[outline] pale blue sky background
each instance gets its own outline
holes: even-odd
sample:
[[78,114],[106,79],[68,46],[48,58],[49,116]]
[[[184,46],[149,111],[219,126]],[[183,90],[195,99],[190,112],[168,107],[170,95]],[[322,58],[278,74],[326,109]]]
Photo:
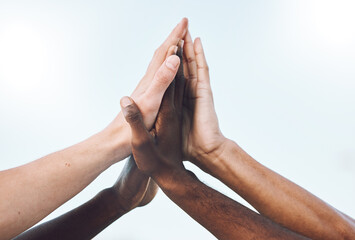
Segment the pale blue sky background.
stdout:
[[[355,43],[355,1],[119,1],[0,1],[0,170],[20,165],[76,143],[101,130],[113,119],[120,109],[118,100],[125,95],[129,95],[144,73],[154,51],[182,17],[188,17],[193,37],[200,36],[204,45],[210,69],[216,107],[223,133],[234,140],[260,162],[300,185],[351,216],[355,216]],[[134,210],[117,221],[98,235],[97,239],[216,239],[160,192],[155,200],[146,207]],[[105,187],[111,186],[116,180],[124,163],[120,162],[102,174],[88,187],[44,220],[50,219],[70,210],[88,200]],[[221,183],[188,164],[205,183],[241,202],[246,203]]]

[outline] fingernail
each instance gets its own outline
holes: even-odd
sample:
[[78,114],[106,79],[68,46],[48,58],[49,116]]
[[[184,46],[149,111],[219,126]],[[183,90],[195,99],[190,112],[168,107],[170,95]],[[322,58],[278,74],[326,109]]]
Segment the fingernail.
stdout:
[[177,55],[180,57],[182,57],[183,46],[184,44],[184,40],[179,40],[178,45]]
[[169,69],[174,70],[176,69],[178,65],[180,60],[179,59],[176,55],[171,55],[173,56],[169,56],[166,61],[166,65]]
[[178,49],[178,46],[174,46],[174,54],[176,54]]
[[131,99],[128,97],[123,97],[121,100],[121,105],[124,109],[125,108],[132,104],[133,103]]
[[184,40],[180,39],[177,45],[181,48],[183,48],[184,42]]

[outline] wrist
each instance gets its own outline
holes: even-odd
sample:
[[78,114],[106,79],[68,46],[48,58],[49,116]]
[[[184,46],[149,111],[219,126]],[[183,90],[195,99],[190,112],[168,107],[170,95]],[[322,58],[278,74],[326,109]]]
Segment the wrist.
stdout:
[[210,148],[211,149],[207,151],[203,150],[197,151],[196,152],[193,156],[190,161],[206,172],[210,173],[210,170],[215,168],[219,166],[222,160],[223,161],[224,160],[226,153],[227,152],[232,148],[235,143],[231,140],[222,136],[221,137],[218,141],[218,144],[215,144],[215,146]]
[[185,168],[170,168],[160,172],[152,175],[152,178],[156,183],[164,192],[167,191],[174,191],[174,189],[178,188],[179,184],[179,179],[183,178],[190,175]]
[[129,156],[132,152],[131,145],[131,131],[128,125],[123,118],[121,112],[114,121],[106,128],[100,133],[103,139],[101,143],[107,142],[109,151],[111,156],[112,164],[120,161],[124,159]]
[[122,207],[119,200],[119,196],[114,188],[110,187],[112,188],[107,188],[103,190],[99,193],[97,197],[101,200],[101,206],[102,204],[105,208],[108,216],[114,220],[115,220],[128,212],[123,206]]
[[231,140],[227,139],[223,146],[218,153],[219,154],[205,156],[205,157],[198,160],[202,165],[201,169],[205,171],[211,175],[219,179],[223,179],[227,175],[231,174],[232,169],[240,169],[240,164],[244,164],[246,160],[247,161],[253,160],[251,156],[246,153],[238,144]]

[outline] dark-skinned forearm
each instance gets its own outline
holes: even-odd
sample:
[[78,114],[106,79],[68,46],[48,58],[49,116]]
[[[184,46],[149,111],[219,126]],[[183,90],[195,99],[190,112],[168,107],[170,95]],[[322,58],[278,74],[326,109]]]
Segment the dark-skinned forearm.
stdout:
[[224,239],[228,240],[233,239],[305,239],[305,238],[284,228],[279,225],[256,213],[227,197],[207,186],[194,177],[186,171],[176,171],[172,173],[155,175],[154,179],[168,197],[193,218],[219,239]]
[[109,188],[100,192],[91,200],[67,213],[33,228],[21,234],[14,239],[17,240],[44,239],[49,239],[53,240],[58,239],[91,239],[114,221],[127,212],[117,203],[117,192],[113,189]]
[[207,163],[204,169],[227,185],[252,205],[257,210],[263,215],[274,221],[279,223],[291,230],[314,239],[353,239],[355,236],[355,226],[350,217],[346,216],[309,192],[261,164],[255,160],[236,144],[232,141],[228,140],[222,152],[217,156],[213,156],[213,159],[204,158],[200,160]]

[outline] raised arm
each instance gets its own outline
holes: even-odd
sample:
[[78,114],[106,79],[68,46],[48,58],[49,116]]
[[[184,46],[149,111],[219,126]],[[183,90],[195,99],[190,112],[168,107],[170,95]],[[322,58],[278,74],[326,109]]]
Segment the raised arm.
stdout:
[[222,181],[241,196],[263,215],[291,230],[313,239],[355,239],[355,225],[352,219],[334,208],[299,186],[260,164],[244,151],[234,142],[225,138],[220,131],[216,114],[214,108],[208,69],[200,38],[193,43],[188,32],[185,39],[185,63],[186,69],[185,73],[188,79],[187,96],[184,106],[184,153],[186,158],[204,170]]
[[130,124],[132,132],[132,151],[139,169],[154,179],[167,196],[193,218],[218,238],[222,240],[239,239],[302,239],[304,238],[286,229],[258,214],[243,206],[205,185],[190,173],[185,170],[182,163],[183,153],[182,155],[181,122],[182,95],[181,93],[184,88],[183,79],[177,78],[170,86],[165,94],[158,114],[156,123],[151,133],[145,127],[138,107],[133,100],[127,97],[121,100],[121,106],[126,119]]
[[[9,239],[17,235],[35,224],[65,202],[74,196],[90,183],[103,171],[113,164],[125,158],[131,153],[130,140],[130,130],[120,113],[107,128],[86,140],[73,146],[22,166],[0,172],[0,239]],[[154,122],[164,93],[176,73],[174,58],[166,57],[169,51],[174,51],[175,46],[187,31],[187,20],[183,19],[160,47],[156,51],[145,75],[131,96],[141,105],[146,125],[149,129]]]
[[306,238],[293,232],[258,214],[204,184],[185,170],[169,169],[171,170],[165,170],[154,175],[154,179],[167,196],[188,214],[220,240],[241,239],[306,239]]
[[33,228],[17,236],[14,240],[26,240],[49,239],[56,240],[83,239],[91,239],[116,220],[133,209],[138,206],[143,206],[149,203],[154,197],[158,189],[154,181],[139,171],[134,161],[133,157],[130,157],[117,181],[113,186],[102,191],[96,195],[93,199],[67,213]]

